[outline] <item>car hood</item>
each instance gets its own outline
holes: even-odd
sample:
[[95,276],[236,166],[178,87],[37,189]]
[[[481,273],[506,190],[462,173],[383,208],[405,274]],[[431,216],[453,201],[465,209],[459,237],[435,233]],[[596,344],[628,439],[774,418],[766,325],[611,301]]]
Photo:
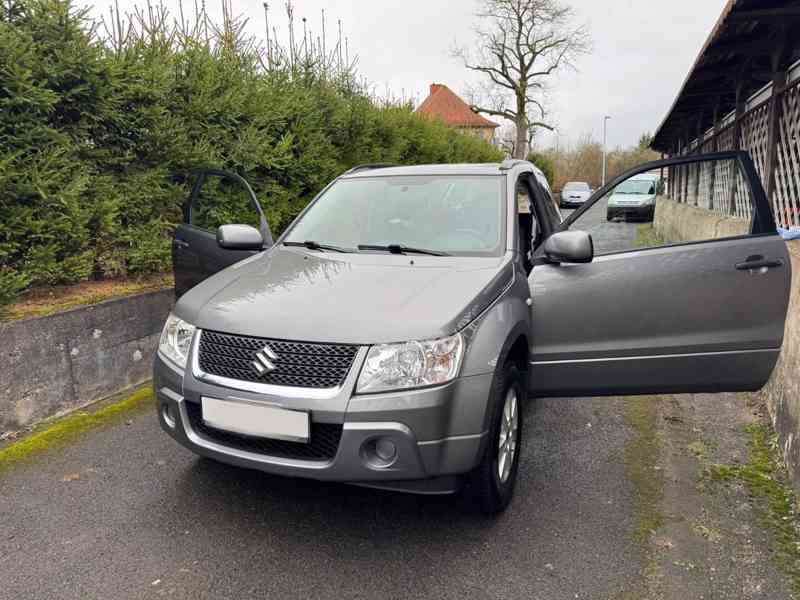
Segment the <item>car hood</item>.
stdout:
[[354,344],[369,344],[433,338],[451,334],[463,328],[487,307],[513,279],[512,257],[483,258],[431,257],[412,255],[319,253],[296,248],[277,247],[240,262],[206,280],[182,296],[174,309],[177,315],[200,328],[268,338]]

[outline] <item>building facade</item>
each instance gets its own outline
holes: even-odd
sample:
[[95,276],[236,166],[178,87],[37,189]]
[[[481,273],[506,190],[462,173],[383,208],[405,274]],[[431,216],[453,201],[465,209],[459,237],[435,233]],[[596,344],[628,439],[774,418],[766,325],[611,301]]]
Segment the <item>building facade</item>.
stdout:
[[463,133],[480,137],[491,143],[494,138],[494,132],[500,126],[476,112],[461,98],[445,85],[433,83],[430,86],[430,94],[416,110],[417,114],[430,118],[440,120],[449,126],[457,129]]

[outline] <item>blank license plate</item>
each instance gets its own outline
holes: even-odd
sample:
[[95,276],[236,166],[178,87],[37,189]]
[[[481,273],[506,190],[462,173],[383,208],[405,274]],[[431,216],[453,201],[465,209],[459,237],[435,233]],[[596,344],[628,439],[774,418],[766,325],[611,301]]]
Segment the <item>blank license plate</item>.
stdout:
[[202,397],[202,414],[204,422],[208,425],[218,429],[255,437],[262,437],[301,442],[308,442],[310,429],[308,413],[252,403],[222,400]]

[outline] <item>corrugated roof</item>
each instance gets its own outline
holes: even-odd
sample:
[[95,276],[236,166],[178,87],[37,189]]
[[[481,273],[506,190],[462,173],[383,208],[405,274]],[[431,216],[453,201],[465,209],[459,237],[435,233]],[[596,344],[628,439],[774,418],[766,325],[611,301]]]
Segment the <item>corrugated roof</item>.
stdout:
[[497,128],[498,124],[485,118],[476,112],[462,99],[445,85],[433,83],[430,87],[430,94],[426,99],[417,109],[417,113],[426,116],[440,119],[447,124],[454,127]]
[[[719,118],[735,109],[737,81],[745,71],[748,76],[742,80],[742,97],[747,98],[771,80],[770,56],[778,47],[782,28],[787,26],[796,27],[800,22],[800,0],[729,0],[696,59],[668,113],[655,133],[652,146],[657,151],[670,152],[677,141],[689,134],[693,139],[698,130],[704,131],[712,127],[715,109]],[[789,29],[786,41],[788,46],[779,68],[786,69],[795,60],[800,42],[795,29]]]

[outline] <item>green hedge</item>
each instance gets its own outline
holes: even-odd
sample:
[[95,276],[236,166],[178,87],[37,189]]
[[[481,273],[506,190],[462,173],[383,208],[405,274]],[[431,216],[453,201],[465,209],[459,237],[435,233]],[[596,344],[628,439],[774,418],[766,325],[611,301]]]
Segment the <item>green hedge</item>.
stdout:
[[0,302],[9,302],[28,286],[70,283],[86,279],[164,271],[170,264],[170,236],[188,192],[190,169],[206,166],[238,171],[251,183],[267,212],[273,231],[278,234],[322,186],[351,165],[368,162],[426,163],[498,161],[502,154],[484,142],[419,118],[407,106],[378,107],[350,77],[328,77],[318,71],[277,68],[265,70],[255,54],[236,43],[211,43],[183,38],[180,45],[159,35],[135,36],[113,51],[92,34],[90,21],[67,0],[29,0],[7,3],[0,10]]

